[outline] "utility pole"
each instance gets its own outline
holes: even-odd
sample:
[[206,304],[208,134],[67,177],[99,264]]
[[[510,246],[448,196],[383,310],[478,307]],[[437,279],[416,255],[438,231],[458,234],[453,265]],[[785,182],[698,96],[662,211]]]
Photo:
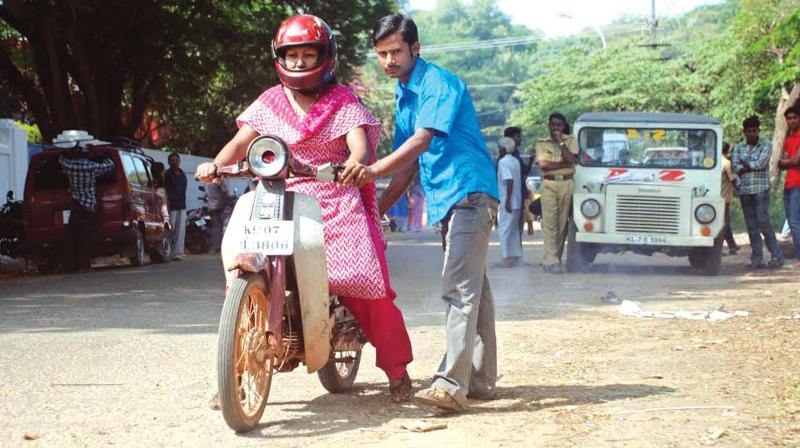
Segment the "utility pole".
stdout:
[[650,44],[653,49],[657,48],[658,44],[657,43],[657,34],[658,22],[656,18],[655,5],[655,0],[651,0],[651,17],[648,24],[650,30],[650,34],[651,40]]
[[[656,16],[656,0],[651,0],[651,15],[647,22],[650,34],[650,43],[641,45],[641,46],[645,47],[649,47],[651,50],[655,51],[662,47],[669,47],[671,44],[663,44],[658,42],[657,37],[657,33],[659,25],[658,20]],[[671,59],[671,56],[660,56],[656,59],[662,61]]]

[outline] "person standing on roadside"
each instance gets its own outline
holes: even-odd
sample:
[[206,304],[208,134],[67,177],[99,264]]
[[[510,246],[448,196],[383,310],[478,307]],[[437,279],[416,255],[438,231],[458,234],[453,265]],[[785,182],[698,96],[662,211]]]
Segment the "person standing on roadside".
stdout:
[[165,187],[167,194],[167,201],[172,232],[172,252],[170,255],[171,260],[182,260],[184,256],[184,246],[186,219],[186,202],[187,176],[180,167],[180,157],[178,153],[172,152],[168,157],[169,168],[165,173]]
[[114,170],[115,164],[99,150],[90,145],[87,149],[79,148],[64,151],[58,160],[64,174],[67,178],[72,202],[70,208],[66,242],[64,253],[64,267],[67,272],[84,272],[90,270],[90,257],[94,239],[97,229],[97,207],[96,188],[97,178]]
[[414,403],[454,411],[463,411],[467,399],[493,399],[495,394],[497,356],[496,351],[494,300],[486,273],[486,258],[492,225],[492,213],[498,202],[497,183],[490,154],[482,136],[474,107],[466,84],[455,75],[421,58],[417,28],[412,19],[401,14],[391,14],[380,19],[373,30],[372,39],[379,63],[388,76],[397,79],[394,152],[369,166],[349,159],[342,174],[342,183],[366,184],[379,177],[395,174],[380,201],[380,211],[385,210],[404,193],[418,169],[426,198],[430,222],[441,222],[445,254],[442,276],[442,297],[446,305],[446,353],[430,387],[416,393],[412,399]]
[[787,170],[784,189],[784,205],[785,213],[792,236],[796,260],[795,267],[800,267],[800,106],[795,105],[785,110],[784,115],[789,129],[784,145],[782,157],[779,163],[779,168]]
[[498,218],[498,232],[500,240],[502,261],[492,267],[512,267],[522,264],[522,249],[520,228],[522,200],[519,187],[521,180],[518,159],[512,154],[516,145],[512,139],[505,137],[498,142],[499,149],[498,172],[498,191],[500,195],[500,200]]
[[223,234],[224,220],[225,219],[224,212],[229,200],[230,200],[228,190],[225,182],[211,182],[206,187],[206,204],[211,220],[211,251],[215,253],[220,251]]
[[730,224],[730,206],[733,196],[733,186],[738,177],[732,171],[730,157],[730,145],[724,142],[722,150],[722,163],[721,194],[725,202],[724,223],[724,237],[728,247],[729,255],[735,255],[740,249],[734,238]]
[[550,115],[548,122],[549,137],[538,139],[535,149],[537,163],[542,172],[542,219],[541,223],[544,236],[544,250],[542,261],[544,273],[559,274],[566,272],[560,260],[561,248],[566,236],[572,202],[572,196],[575,186],[573,178],[577,162],[578,146],[576,138],[566,133],[569,128],[565,117],[561,113],[555,112]]
[[519,186],[523,203],[522,206],[522,212],[520,222],[520,233],[524,228],[527,223],[527,234],[532,236],[534,232],[533,225],[533,215],[529,209],[531,201],[531,195],[526,185],[526,180],[530,173],[531,167],[535,157],[532,154],[527,165],[523,160],[521,156],[522,132],[519,127],[508,127],[504,129],[504,136],[512,139],[515,143],[515,147],[512,155],[518,160],[520,167],[520,177],[521,181]]
[[[751,245],[751,269],[778,268],[783,265],[783,253],[778,243],[769,215],[770,199],[769,201],[770,184],[768,168],[772,150],[771,143],[766,139],[759,136],[760,120],[755,116],[750,116],[743,121],[743,131],[745,138],[733,148],[731,158],[732,170],[741,178],[741,185],[739,189],[740,199]],[[763,263],[763,245],[765,241],[772,258],[768,264]]]

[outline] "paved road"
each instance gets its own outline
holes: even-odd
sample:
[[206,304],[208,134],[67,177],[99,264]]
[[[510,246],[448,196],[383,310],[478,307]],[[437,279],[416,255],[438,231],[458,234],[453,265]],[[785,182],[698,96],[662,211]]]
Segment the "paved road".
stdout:
[[[300,370],[276,376],[262,426],[248,436],[235,436],[225,425],[218,413],[208,409],[207,403],[215,388],[215,355],[216,333],[223,295],[223,277],[217,258],[210,256],[199,256],[166,265],[98,269],[82,275],[28,277],[0,282],[0,446],[93,446],[111,444],[127,446],[263,446],[264,442],[279,446],[308,445],[393,442],[414,444],[424,440],[399,428],[396,422],[427,416],[409,405],[398,407],[387,404],[384,378],[374,366],[373,350],[367,348],[355,393],[341,396],[326,394],[315,377]],[[514,336],[520,322],[543,321],[537,328],[545,335],[552,322],[574,319],[576,315],[598,315],[599,297],[609,290],[641,300],[657,300],[676,288],[712,290],[730,287],[733,277],[723,276],[710,280],[695,273],[684,259],[600,256],[594,273],[564,276],[545,276],[539,268],[491,269],[490,276],[496,298],[503,363],[528,365],[519,352],[527,347]],[[416,359],[410,370],[420,387],[430,375],[443,348],[441,326],[444,311],[438,297],[442,254],[437,234],[422,233],[391,236],[389,257],[393,283],[412,335]],[[492,413],[482,421],[483,426],[464,423],[466,429],[442,434],[454,441],[487,438],[502,412]],[[525,257],[530,261],[537,260],[542,242],[536,237],[525,242]],[[669,388],[637,386],[634,393],[646,396],[668,393]],[[488,261],[499,261],[498,246],[493,243]],[[21,438],[25,432],[35,432],[39,438],[29,443]],[[507,393],[529,393],[530,386],[518,386]],[[595,389],[583,389],[576,393],[599,394]],[[741,273],[735,268],[725,268],[728,275]],[[513,433],[503,440],[514,445]],[[546,388],[535,391],[541,397]]]

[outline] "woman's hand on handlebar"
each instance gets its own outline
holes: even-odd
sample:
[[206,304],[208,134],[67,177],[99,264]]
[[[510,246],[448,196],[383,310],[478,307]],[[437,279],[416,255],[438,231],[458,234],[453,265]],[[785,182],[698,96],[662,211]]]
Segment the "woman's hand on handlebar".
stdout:
[[215,164],[211,162],[207,162],[199,165],[196,169],[195,178],[200,181],[205,183],[220,182],[219,178],[217,175],[217,168]]
[[370,167],[359,162],[353,159],[348,159],[344,164],[344,169],[338,176],[340,183],[344,185],[353,185],[360,187],[366,184],[374,181],[376,177],[374,172]]

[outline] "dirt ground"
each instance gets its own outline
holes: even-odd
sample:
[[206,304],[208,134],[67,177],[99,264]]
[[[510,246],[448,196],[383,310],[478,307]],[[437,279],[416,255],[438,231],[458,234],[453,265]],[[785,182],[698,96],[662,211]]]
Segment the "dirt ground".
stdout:
[[[366,348],[355,390],[343,395],[326,394],[315,376],[299,370],[274,377],[270,401],[259,428],[241,436],[227,429],[219,413],[207,407],[215,387],[216,325],[221,304],[221,274],[213,257],[196,257],[166,266],[99,270],[82,276],[27,277],[0,282],[0,446],[456,446],[574,446],[685,447],[800,446],[800,357],[796,343],[800,326],[800,270],[746,271],[750,249],[745,246],[738,256],[725,257],[722,275],[708,278],[692,270],[685,259],[601,254],[591,272],[558,276],[543,274],[537,266],[489,270],[496,302],[499,363],[498,400],[471,403],[467,411],[456,416],[432,413],[409,404],[397,406],[389,403],[384,377],[374,366],[374,350]],[[417,388],[427,386],[444,348],[443,308],[437,296],[442,254],[434,234],[391,235],[389,258],[392,277],[414,346],[415,361],[408,368]],[[750,315],[722,321],[704,321],[626,317],[618,313],[619,305],[600,301],[608,292],[641,303],[646,310],[681,311],[746,310]],[[525,240],[525,258],[535,264],[542,250],[539,235]],[[489,262],[500,260],[496,242],[490,249]],[[429,432],[415,432],[405,428],[446,426]]]

